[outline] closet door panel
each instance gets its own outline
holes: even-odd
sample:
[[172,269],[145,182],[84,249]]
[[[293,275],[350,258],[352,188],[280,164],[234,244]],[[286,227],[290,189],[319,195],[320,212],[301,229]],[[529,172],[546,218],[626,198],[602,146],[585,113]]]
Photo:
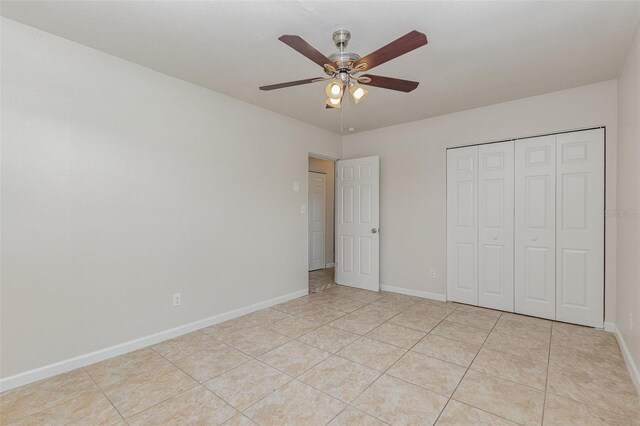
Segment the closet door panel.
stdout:
[[551,319],[555,319],[555,277],[555,233],[556,215],[555,211],[556,143],[556,136],[545,136],[515,141],[515,303],[515,312]]
[[557,135],[556,156],[557,160],[556,285],[556,320],[597,327],[603,327],[604,276],[604,129],[587,130]]
[[514,307],[514,285],[513,281],[514,267],[513,253],[514,247],[514,145],[512,141],[478,146],[478,176],[479,198],[478,208],[479,248],[478,275],[479,305],[500,310],[513,311]]
[[478,251],[477,203],[478,146],[447,150],[447,296],[448,300],[477,305],[478,299],[477,267]]

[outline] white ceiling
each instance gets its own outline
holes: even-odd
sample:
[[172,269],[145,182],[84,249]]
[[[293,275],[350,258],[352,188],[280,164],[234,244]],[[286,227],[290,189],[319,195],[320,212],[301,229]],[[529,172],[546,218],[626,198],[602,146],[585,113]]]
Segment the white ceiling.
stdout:
[[[190,2],[84,1],[3,1],[1,14],[6,17],[142,65],[335,132],[347,133],[349,126],[362,131],[596,82],[617,78],[640,15],[640,2],[330,2],[251,2],[229,1]],[[363,56],[413,29],[427,34],[429,44],[372,70],[374,74],[420,81],[418,89],[408,94],[371,87],[369,95],[359,106],[348,105],[340,110],[325,110],[324,84],[319,83],[267,92],[259,91],[257,86],[324,75],[320,67],[277,40],[282,33],[299,35],[326,55],[336,50],[330,35],[338,28],[350,29],[352,38],[348,49]]]

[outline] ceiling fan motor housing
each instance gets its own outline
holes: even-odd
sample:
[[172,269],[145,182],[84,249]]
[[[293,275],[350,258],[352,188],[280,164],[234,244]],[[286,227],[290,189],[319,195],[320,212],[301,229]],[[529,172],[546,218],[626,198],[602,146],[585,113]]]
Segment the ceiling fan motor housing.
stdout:
[[337,52],[339,53],[334,53],[328,56],[330,60],[338,65],[338,70],[349,70],[352,63],[360,59],[360,56],[354,53],[344,52]]
[[351,36],[349,31],[344,29],[341,29],[334,32],[332,38],[338,49],[342,50],[347,46]]
[[360,56],[354,53],[346,52],[344,51],[351,37],[350,32],[347,30],[342,29],[334,32],[332,38],[336,46],[341,51],[331,54],[328,58],[337,65],[338,70],[349,70],[352,63],[360,59]]

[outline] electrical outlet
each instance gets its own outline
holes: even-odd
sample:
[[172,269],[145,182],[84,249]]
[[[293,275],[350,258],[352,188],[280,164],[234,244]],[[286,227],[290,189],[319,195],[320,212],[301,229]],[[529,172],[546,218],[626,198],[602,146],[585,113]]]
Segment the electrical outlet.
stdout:
[[181,295],[180,293],[177,293],[173,294],[173,307],[181,305]]
[[430,269],[429,272],[430,279],[435,279],[436,277],[436,270],[434,269]]

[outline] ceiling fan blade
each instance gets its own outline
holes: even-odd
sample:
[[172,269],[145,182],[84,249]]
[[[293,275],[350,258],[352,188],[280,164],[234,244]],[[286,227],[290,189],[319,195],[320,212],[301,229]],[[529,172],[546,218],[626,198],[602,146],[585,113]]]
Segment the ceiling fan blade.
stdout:
[[294,81],[287,82],[264,86],[260,86],[259,89],[266,91],[295,86],[316,82],[327,80],[321,76],[317,78],[313,78]]
[[409,52],[415,49],[427,44],[427,40],[426,35],[414,30],[381,48],[358,60],[353,63],[354,68],[361,64],[366,64],[366,66],[363,65],[362,71],[368,70]]
[[281,41],[322,67],[326,64],[334,64],[328,58],[304,40],[300,37],[295,35],[284,35],[278,38]]
[[368,82],[360,81],[359,80],[360,84],[383,88],[393,90],[405,92],[410,92],[417,88],[419,84],[419,82],[373,75],[369,74],[366,74],[361,76],[371,80]]

